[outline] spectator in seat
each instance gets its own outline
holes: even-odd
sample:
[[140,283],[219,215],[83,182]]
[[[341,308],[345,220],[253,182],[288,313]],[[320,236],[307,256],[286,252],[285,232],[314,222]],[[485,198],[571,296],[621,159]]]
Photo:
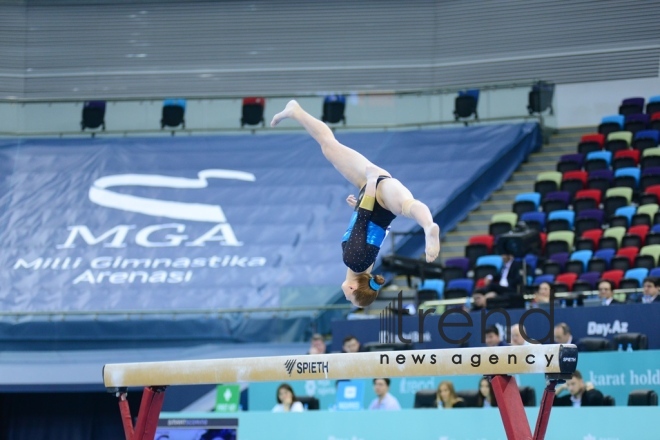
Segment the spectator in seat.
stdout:
[[[603,394],[594,388],[592,384],[584,382],[583,377],[577,369],[572,375],[571,379],[567,380],[567,382],[557,387],[553,405],[556,406],[571,406],[575,407],[588,406],[603,406]],[[568,395],[558,396],[565,390],[569,391]]]
[[326,354],[327,347],[324,339],[322,335],[318,334],[314,334],[312,337],[308,354]]
[[[524,339],[521,333],[519,324],[515,324],[511,326],[511,345],[515,345],[518,346],[523,345],[527,345],[530,343]],[[522,330],[525,330],[524,326]]]
[[401,407],[397,399],[389,393],[390,382],[390,378],[377,378],[373,380],[374,391],[377,397],[373,400],[369,406],[369,410],[400,410]]
[[506,346],[510,345],[504,341],[502,341],[500,335],[499,331],[497,327],[493,325],[486,328],[484,335],[484,341],[487,347]]
[[503,264],[499,275],[495,277],[490,277],[487,286],[481,289],[487,295],[492,292],[497,295],[514,294],[518,294],[520,285],[522,282],[521,269],[522,271],[522,263],[514,258],[514,256],[509,254],[501,254]]
[[611,281],[607,280],[602,280],[598,283],[598,287],[599,297],[601,298],[603,306],[618,305],[622,303],[613,298],[614,290],[614,285]]
[[439,384],[436,396],[437,407],[445,409],[458,408],[465,408],[465,403],[462,398],[458,397],[455,391],[454,384],[450,381],[444,381]]
[[481,377],[479,384],[479,392],[477,398],[477,406],[486,408],[487,407],[497,407],[497,404],[492,385],[489,379],[485,377]]
[[355,336],[349,335],[344,338],[342,348],[342,353],[355,353],[363,351],[361,344]]
[[538,285],[537,290],[534,295],[534,297],[530,304],[531,308],[537,306],[540,304],[546,304],[550,303],[552,295],[554,294],[554,290],[550,283],[546,282],[543,282]]
[[554,339],[555,343],[560,344],[572,344],[572,336],[570,328],[567,324],[562,322],[558,324],[554,327]]
[[304,408],[301,402],[297,400],[294,392],[291,386],[286,383],[282,383],[278,388],[276,396],[277,403],[272,410],[272,412],[303,412]]
[[655,277],[648,277],[643,280],[643,292],[642,303],[647,304],[653,303],[660,302],[659,288],[660,280]]

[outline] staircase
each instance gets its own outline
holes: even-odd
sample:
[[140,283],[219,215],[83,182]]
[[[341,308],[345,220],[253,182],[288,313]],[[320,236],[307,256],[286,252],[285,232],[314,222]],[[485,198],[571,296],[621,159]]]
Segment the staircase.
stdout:
[[500,212],[510,212],[516,194],[524,192],[532,192],[537,174],[541,172],[555,170],[560,156],[577,152],[577,145],[581,136],[586,133],[593,131],[593,127],[583,127],[581,128],[563,129],[551,137],[549,144],[543,146],[540,152],[534,153],[517,169],[503,186],[491,194],[489,198],[473,211],[452,230],[445,235],[441,242],[441,263],[450,258],[464,257],[464,250],[469,238],[474,235],[487,234],[490,221],[493,214]]

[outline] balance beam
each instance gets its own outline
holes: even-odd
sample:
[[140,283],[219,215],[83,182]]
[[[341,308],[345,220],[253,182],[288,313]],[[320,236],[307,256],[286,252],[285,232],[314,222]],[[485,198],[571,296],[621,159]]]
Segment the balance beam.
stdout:
[[[104,385],[110,391],[117,393],[127,440],[145,440],[154,438],[166,386],[175,385],[212,384],[246,382],[282,382],[303,380],[352,379],[429,376],[482,375],[490,378],[508,439],[516,440],[543,439],[549,418],[555,386],[559,381],[570,378],[577,365],[577,346],[569,344],[540,345],[534,344],[521,346],[444,349],[286,356],[112,364],[104,365],[102,373]],[[545,374],[549,382],[541,400],[541,410],[533,437],[529,427],[516,382],[510,374]],[[136,426],[133,428],[126,398],[127,387],[145,387]]]
[[106,388],[113,389],[125,387],[231,383],[244,382],[287,381],[323,379],[352,379],[382,377],[442,376],[465,375],[492,375],[537,373],[570,375],[575,370],[577,361],[577,350],[574,345],[544,345],[537,344],[521,346],[399,351],[265,357],[113,364],[106,364],[103,369],[103,378]]

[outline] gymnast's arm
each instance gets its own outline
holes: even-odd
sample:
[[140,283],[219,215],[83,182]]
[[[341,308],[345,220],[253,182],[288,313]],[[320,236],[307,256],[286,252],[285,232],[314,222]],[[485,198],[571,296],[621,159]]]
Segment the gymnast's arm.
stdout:
[[366,261],[367,257],[367,246],[371,246],[366,243],[367,229],[374,208],[376,191],[377,176],[368,178],[365,191],[357,211],[357,217],[344,249],[343,258],[345,265],[355,272],[360,273],[366,271],[373,261]]

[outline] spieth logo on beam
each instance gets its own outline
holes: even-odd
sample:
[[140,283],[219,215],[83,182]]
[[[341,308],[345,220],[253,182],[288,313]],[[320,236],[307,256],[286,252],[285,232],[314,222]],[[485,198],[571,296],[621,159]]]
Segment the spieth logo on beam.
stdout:
[[313,374],[320,373],[329,373],[329,363],[321,361],[311,362],[299,362],[295,359],[291,359],[286,361],[284,365],[287,372],[290,377],[292,373],[295,366],[296,368],[296,373],[300,374],[313,373]]
[[290,359],[292,360],[287,360],[285,363],[285,367],[289,376],[291,376],[292,370],[296,363],[296,359]]

